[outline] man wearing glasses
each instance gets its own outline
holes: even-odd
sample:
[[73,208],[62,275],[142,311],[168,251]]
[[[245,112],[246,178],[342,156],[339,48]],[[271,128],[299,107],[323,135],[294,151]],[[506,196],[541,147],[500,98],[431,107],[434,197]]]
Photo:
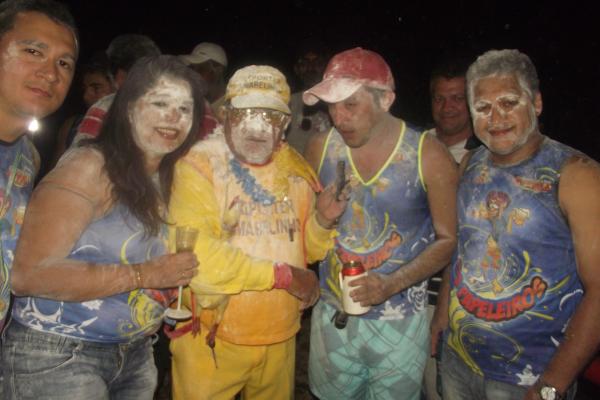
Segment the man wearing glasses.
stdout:
[[[194,336],[198,323],[178,323],[171,346],[173,357],[173,394],[175,399],[230,399],[242,391],[244,399],[288,399],[293,397],[294,382],[295,336],[300,326],[300,311],[314,303],[320,294],[315,273],[305,268],[307,263],[321,259],[333,245],[333,226],[345,208],[347,193],[343,190],[338,201],[332,185],[316,199],[315,193],[321,189],[316,176],[305,160],[281,139],[290,119],[289,99],[290,90],[285,78],[277,69],[267,66],[248,66],[237,71],[228,83],[225,96],[223,128],[195,146],[176,168],[171,206],[172,223],[197,227],[200,233],[195,250],[202,268],[190,285],[196,303],[206,308],[195,313],[200,318],[202,334]],[[206,306],[207,299],[220,299],[212,306]]]

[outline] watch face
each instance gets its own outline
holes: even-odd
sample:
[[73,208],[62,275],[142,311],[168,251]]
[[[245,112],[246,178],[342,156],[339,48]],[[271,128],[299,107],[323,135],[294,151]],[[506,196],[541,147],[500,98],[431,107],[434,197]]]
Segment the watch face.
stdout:
[[556,391],[556,389],[552,387],[548,386],[543,386],[540,390],[540,395],[542,399],[543,400],[557,400]]

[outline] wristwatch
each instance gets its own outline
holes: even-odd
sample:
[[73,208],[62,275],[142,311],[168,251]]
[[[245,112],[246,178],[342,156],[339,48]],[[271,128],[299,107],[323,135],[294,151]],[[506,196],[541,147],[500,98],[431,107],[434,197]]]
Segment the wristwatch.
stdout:
[[560,400],[562,397],[556,388],[547,384],[543,384],[539,390],[539,394],[542,400]]

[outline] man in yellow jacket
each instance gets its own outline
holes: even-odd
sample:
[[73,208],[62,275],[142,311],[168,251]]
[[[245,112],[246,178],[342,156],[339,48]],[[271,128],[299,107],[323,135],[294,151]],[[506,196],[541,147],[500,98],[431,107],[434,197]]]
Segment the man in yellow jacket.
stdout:
[[[328,187],[317,197],[315,193],[321,191],[318,179],[306,161],[281,139],[290,119],[290,88],[281,72],[269,66],[248,66],[237,71],[228,83],[223,114],[225,118],[223,128],[195,146],[176,168],[170,207],[171,221],[177,226],[186,225],[196,227],[200,232],[195,252],[200,262],[199,272],[190,285],[197,306],[193,307],[200,316],[202,335],[195,335],[194,323],[179,323],[175,332],[178,337],[170,343],[173,359],[173,394],[175,399],[232,399],[239,391],[248,399],[288,399],[294,396],[295,335],[299,329],[301,311],[315,302],[319,294],[318,283],[315,274],[306,268],[306,264],[321,259],[333,245],[334,224],[345,208],[348,192],[335,193],[335,187]],[[210,351],[213,345],[216,356]]]

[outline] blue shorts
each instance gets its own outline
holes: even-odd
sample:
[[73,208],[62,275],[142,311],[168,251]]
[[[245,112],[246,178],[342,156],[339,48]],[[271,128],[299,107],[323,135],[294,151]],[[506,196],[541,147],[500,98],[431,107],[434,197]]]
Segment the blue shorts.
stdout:
[[150,337],[142,338],[126,344],[109,344],[89,342],[34,330],[13,321],[7,327],[2,355],[2,366],[4,370],[5,390],[5,399],[92,400],[152,400],[156,384],[156,368],[153,361],[152,341]]
[[313,309],[312,319],[309,364],[309,377],[310,387],[314,394],[323,400],[332,399],[420,399],[423,373],[429,352],[429,326],[426,311],[403,320],[373,320],[349,316],[347,326],[343,329],[337,329],[331,320],[335,312],[334,308],[321,301]]

